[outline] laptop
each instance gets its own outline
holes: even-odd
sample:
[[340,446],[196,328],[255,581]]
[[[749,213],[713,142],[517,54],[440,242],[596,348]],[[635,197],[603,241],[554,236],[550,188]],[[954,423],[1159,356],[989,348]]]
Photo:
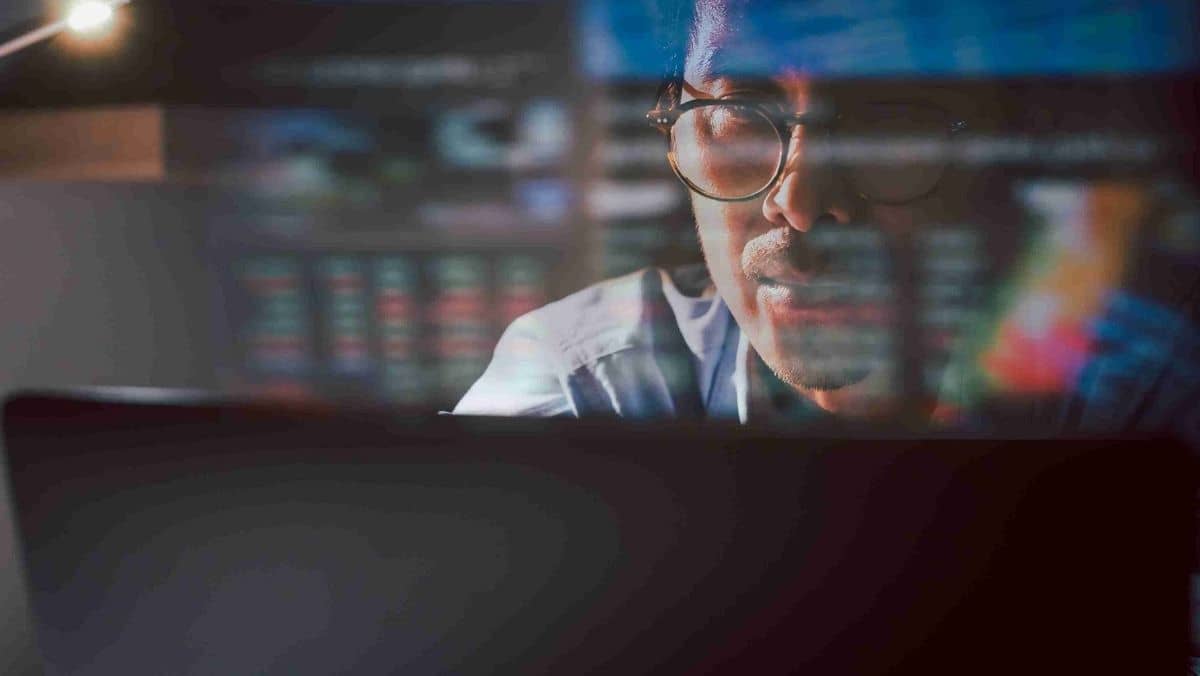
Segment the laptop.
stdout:
[[868,433],[836,437],[775,429],[693,424],[427,417],[392,411],[270,406],[211,401],[25,394],[9,399],[3,413],[8,470],[38,649],[48,673],[79,674],[735,674],[1126,673],[1184,673],[1188,663],[1188,577],[1194,539],[1192,466],[1184,448],[1167,440],[918,438]]

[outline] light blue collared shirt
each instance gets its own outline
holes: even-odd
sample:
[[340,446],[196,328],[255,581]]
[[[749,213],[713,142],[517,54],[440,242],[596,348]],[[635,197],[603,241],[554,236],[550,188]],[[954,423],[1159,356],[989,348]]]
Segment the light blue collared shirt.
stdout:
[[518,318],[502,335],[488,369],[456,406],[455,414],[523,416],[572,416],[613,415],[632,418],[676,417],[681,415],[747,421],[749,345],[722,299],[713,292],[703,266],[693,266],[670,273],[660,269],[647,269],[598,284]]

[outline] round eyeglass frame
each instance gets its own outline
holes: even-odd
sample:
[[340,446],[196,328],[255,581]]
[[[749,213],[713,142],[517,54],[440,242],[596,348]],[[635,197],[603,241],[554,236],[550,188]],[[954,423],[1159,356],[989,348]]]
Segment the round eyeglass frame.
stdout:
[[[742,202],[754,200],[770,190],[779,180],[785,170],[794,130],[798,125],[825,131],[834,130],[839,122],[846,119],[847,115],[812,112],[783,112],[776,103],[747,99],[694,99],[666,109],[658,108],[645,113],[647,121],[665,135],[668,143],[668,161],[675,175],[690,189],[710,199],[723,202]],[[730,106],[748,108],[770,122],[780,142],[781,150],[779,161],[774,173],[761,188],[749,195],[737,197],[721,197],[702,189],[684,175],[679,168],[674,156],[672,128],[682,115],[699,107]],[[902,199],[892,200],[873,198],[858,190],[858,196],[868,202],[887,205],[904,205],[921,199],[932,193],[940,183],[946,168],[944,163],[936,178],[928,189],[916,195]],[[946,132],[951,139],[968,128],[967,120],[955,118],[942,108],[924,103],[904,102],[880,102],[880,105],[896,104],[915,105],[938,111],[951,120],[946,126]]]

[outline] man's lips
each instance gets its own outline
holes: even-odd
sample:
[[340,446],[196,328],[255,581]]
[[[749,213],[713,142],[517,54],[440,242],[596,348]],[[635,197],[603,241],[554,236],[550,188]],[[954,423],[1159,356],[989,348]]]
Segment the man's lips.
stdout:
[[747,275],[758,283],[770,282],[774,284],[797,285],[802,285],[810,281],[814,276],[809,272],[800,270],[788,262],[777,258],[773,258],[763,261],[755,261],[752,266],[748,266]]
[[795,274],[782,278],[756,276],[753,280],[757,286],[757,295],[760,301],[767,306],[772,313],[783,319],[823,322],[836,322],[847,321],[875,323],[884,320],[886,313],[882,288],[877,285],[846,280],[831,280]]
[[833,305],[858,302],[861,298],[859,289],[854,285],[838,281],[821,280],[797,274],[782,277],[766,276],[758,276],[753,279],[761,292],[776,297],[780,300],[808,305]]
[[770,279],[764,279],[759,285],[757,294],[760,302],[765,305],[770,313],[782,319],[828,322],[850,319],[856,316],[859,308],[857,302],[844,294],[805,285],[782,284]]

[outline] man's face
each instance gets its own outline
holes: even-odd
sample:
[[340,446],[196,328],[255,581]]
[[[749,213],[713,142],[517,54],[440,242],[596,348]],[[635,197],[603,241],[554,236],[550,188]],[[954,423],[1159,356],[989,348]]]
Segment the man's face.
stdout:
[[[813,157],[819,142],[817,133],[800,126],[793,131],[783,174],[764,194],[748,202],[723,202],[692,192],[692,202],[702,248],[716,288],[763,361],[784,381],[802,390],[833,390],[862,381],[873,373],[888,382],[887,357],[894,348],[893,328],[897,312],[891,254],[920,225],[955,223],[969,201],[966,177],[944,174],[932,193],[901,204],[883,204],[861,197],[861,185],[847,179],[843,171]],[[697,99],[751,98],[772,100],[788,111],[837,110],[899,102],[930,105],[958,113],[978,106],[943,88],[903,84],[852,86],[814,82],[783,64],[775,71],[750,78],[727,74],[724,56],[745,46],[734,17],[701,16],[686,62],[682,102]]]

